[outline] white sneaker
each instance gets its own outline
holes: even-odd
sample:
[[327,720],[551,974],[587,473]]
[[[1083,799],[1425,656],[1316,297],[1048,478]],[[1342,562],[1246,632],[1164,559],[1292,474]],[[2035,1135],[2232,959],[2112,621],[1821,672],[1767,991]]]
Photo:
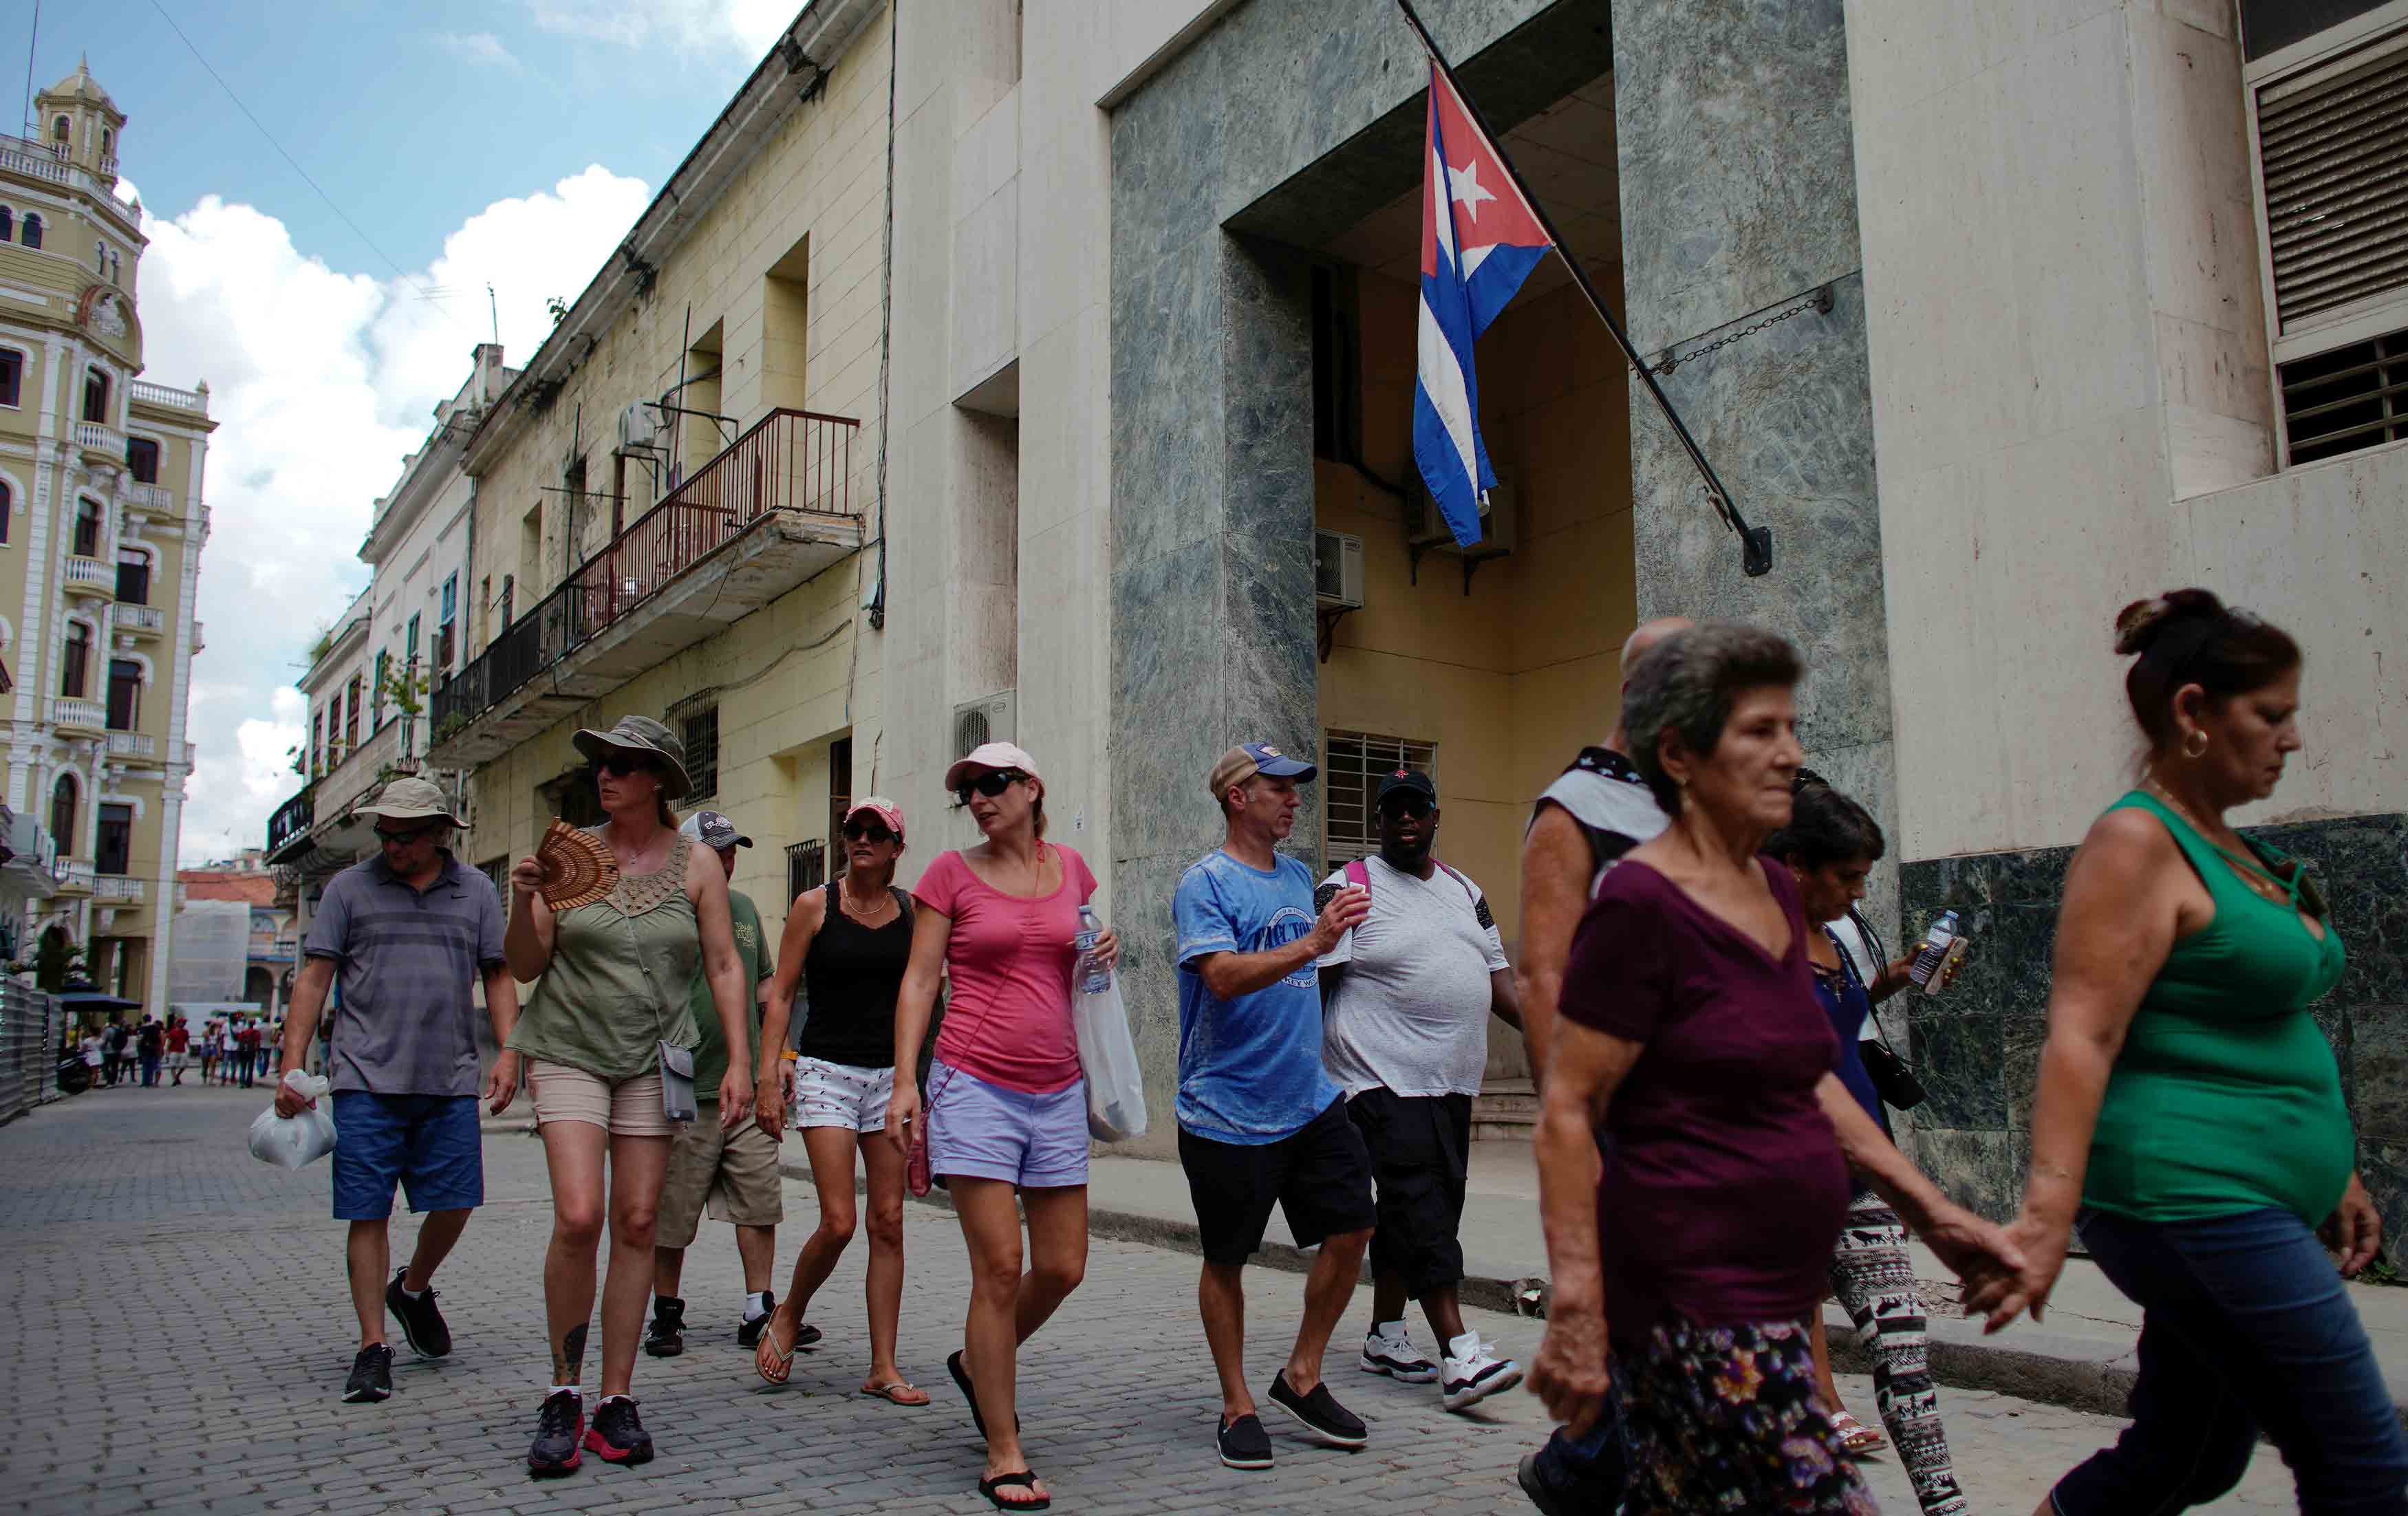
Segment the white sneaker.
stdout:
[[1389,1376],[1404,1382],[1426,1383],[1438,1379],[1439,1366],[1421,1355],[1411,1342],[1406,1323],[1377,1323],[1365,1339],[1358,1366],[1365,1372]]
[[1475,1332],[1468,1331],[1448,1343],[1444,1359],[1441,1403],[1447,1410],[1461,1410],[1519,1383],[1524,1375],[1516,1362],[1494,1356],[1493,1345],[1483,1341]]

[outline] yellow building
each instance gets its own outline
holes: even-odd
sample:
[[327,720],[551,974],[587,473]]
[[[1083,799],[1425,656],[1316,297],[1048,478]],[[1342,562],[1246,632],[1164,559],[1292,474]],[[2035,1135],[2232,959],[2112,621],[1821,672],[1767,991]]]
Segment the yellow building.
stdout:
[[201,490],[210,422],[205,383],[189,392],[142,381],[142,326],[134,293],[144,239],[136,212],[114,195],[125,117],[84,67],[36,96],[36,140],[0,136],[0,687],[8,719],[7,803],[37,822],[54,891],[15,922],[18,951],[30,958],[36,935],[56,932],[85,947],[95,981],[157,1010],[164,1008],[180,804],[191,766],[184,724],[190,662],[202,644],[193,615],[198,563],[209,519]]

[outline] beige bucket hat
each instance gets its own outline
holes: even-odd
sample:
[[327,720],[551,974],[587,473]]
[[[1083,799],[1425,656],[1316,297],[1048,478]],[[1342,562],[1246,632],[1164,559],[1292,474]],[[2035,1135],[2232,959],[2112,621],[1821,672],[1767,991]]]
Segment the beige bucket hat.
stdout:
[[665,724],[649,717],[632,714],[621,718],[609,730],[579,729],[571,740],[579,752],[596,765],[612,751],[640,752],[660,760],[667,770],[663,792],[665,798],[674,800],[683,796],[691,788],[682,744]]
[[355,813],[398,821],[441,819],[457,827],[465,827],[467,823],[452,810],[439,786],[427,779],[412,777],[399,777],[389,781],[373,800],[357,806]]

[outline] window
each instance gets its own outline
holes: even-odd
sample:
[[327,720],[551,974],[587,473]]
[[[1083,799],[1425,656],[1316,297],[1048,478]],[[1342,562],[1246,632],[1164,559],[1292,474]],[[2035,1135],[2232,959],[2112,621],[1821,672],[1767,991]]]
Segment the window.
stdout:
[[421,615],[413,613],[407,623],[404,652],[406,667],[414,669],[418,656],[420,644]]
[[22,219],[20,240],[24,247],[34,250],[41,250],[43,243],[43,222],[39,214],[28,212]]
[[790,845],[786,851],[788,868],[788,897],[790,902],[807,890],[817,888],[825,882],[825,845],[821,839],[814,838]]
[[314,780],[322,770],[324,738],[325,712],[320,711],[313,713],[309,754],[309,779]]
[[54,118],[51,134],[53,141],[61,152],[71,144],[72,127],[70,118],[64,113]]
[[158,479],[161,451],[159,442],[135,436],[127,441],[127,461],[129,469],[137,482],[156,485]]
[[109,665],[107,708],[107,727],[116,731],[134,731],[138,724],[139,702],[142,686],[142,671],[140,664],[125,659],[111,659]]
[[4,481],[0,481],[0,546],[5,546],[8,541],[9,525],[13,511],[13,495],[10,487]]
[[101,157],[105,162],[113,158],[114,154],[113,134],[110,129],[104,127],[101,134]]
[[88,497],[79,497],[74,529],[72,550],[74,555],[89,558],[97,558],[103,520],[102,507]]
[[134,550],[121,549],[118,561],[116,597],[120,603],[147,606],[150,579],[150,563],[147,556]]
[[82,622],[68,622],[61,667],[60,696],[70,698],[83,698],[86,691],[91,648],[91,631]]
[[106,279],[108,272],[108,251],[105,240],[95,238],[95,274]]
[[340,738],[343,702],[341,694],[338,690],[332,700],[327,715],[327,743],[325,755],[326,766],[329,771],[341,763],[343,754]]
[[71,774],[62,772],[56,779],[51,799],[50,823],[53,845],[60,853],[72,855],[76,850],[79,793],[76,778]]
[[362,678],[355,674],[349,682],[344,717],[344,743],[347,751],[357,746],[360,708],[362,694]]
[[458,574],[454,572],[445,579],[440,591],[438,622],[433,657],[433,666],[438,676],[448,673],[452,662],[455,650],[454,631],[456,619]]
[[844,874],[850,852],[839,841],[845,816],[852,804],[853,779],[852,740],[847,737],[832,740],[829,751],[830,794],[828,840],[835,856],[834,876],[840,879]]
[[98,808],[98,826],[95,851],[95,872],[102,875],[122,876],[127,872],[130,863],[133,808],[130,805],[103,803]]
[[1377,852],[1379,842],[1373,802],[1380,778],[1402,767],[1435,776],[1435,744],[1430,742],[1353,731],[1331,730],[1326,734],[1326,752],[1320,778],[1325,802],[1325,853],[1331,866]]
[[574,826],[595,826],[607,819],[600,806],[593,769],[581,767],[538,787],[541,809]]
[[681,735],[686,757],[686,768],[692,782],[685,802],[690,806],[715,796],[719,760],[719,713],[717,706],[682,717]]
[[83,392],[81,421],[106,424],[108,421],[109,381],[108,376],[97,368],[90,368],[87,372]]
[[22,406],[22,382],[26,361],[23,353],[13,350],[0,350],[0,405],[14,408]]
[[376,659],[374,694],[372,699],[372,730],[380,729],[385,720],[383,712],[390,677],[390,650],[379,650]]
[[456,572],[447,578],[441,588],[438,622],[448,623],[454,620],[456,606],[456,594],[458,577]]
[[0,240],[14,240],[14,212],[9,207],[0,206]]
[[499,616],[500,627],[496,630],[506,630],[513,621],[514,576],[505,573],[499,605]]
[[108,256],[108,273],[109,280],[112,284],[122,285],[122,263],[119,254],[112,250]]
[[478,865],[478,869],[488,878],[503,899],[509,899],[509,874],[513,863],[507,853],[487,860]]

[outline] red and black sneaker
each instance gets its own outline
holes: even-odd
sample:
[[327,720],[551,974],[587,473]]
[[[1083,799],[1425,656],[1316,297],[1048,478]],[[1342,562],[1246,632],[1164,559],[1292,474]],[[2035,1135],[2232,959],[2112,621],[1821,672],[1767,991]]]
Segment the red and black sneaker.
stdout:
[[530,1472],[538,1477],[566,1475],[576,1469],[581,1459],[582,1437],[585,1430],[580,1394],[565,1389],[552,1392],[544,1402],[539,1414],[538,1431],[527,1457]]
[[634,1465],[648,1462],[653,1457],[653,1442],[639,1422],[636,1401],[631,1396],[614,1395],[604,1398],[584,1436],[584,1444],[608,1463]]

